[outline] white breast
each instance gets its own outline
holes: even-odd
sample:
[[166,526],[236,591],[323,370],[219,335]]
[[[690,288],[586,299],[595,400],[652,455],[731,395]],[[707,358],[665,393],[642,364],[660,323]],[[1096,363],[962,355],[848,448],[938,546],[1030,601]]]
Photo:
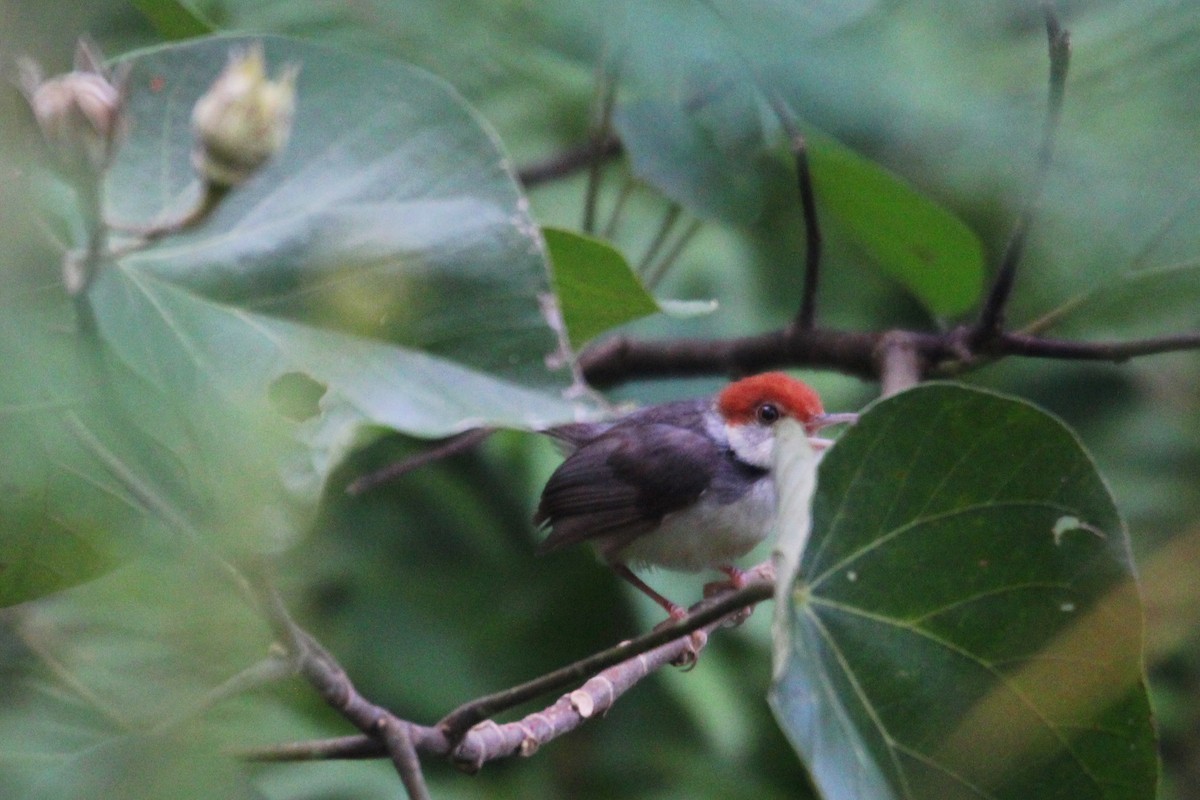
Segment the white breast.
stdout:
[[758,481],[736,502],[721,505],[702,497],[694,507],[665,516],[659,528],[639,538],[615,555],[615,559],[633,566],[653,565],[679,571],[694,572],[731,564],[766,538],[771,530],[776,505],[773,481],[768,478]]

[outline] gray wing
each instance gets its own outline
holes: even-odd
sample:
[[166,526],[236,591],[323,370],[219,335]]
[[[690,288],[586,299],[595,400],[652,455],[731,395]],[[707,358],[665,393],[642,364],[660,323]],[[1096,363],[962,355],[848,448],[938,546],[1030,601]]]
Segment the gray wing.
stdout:
[[[665,515],[694,503],[710,485],[724,455],[709,438],[687,429],[665,424],[643,424],[635,426],[618,425],[594,440],[579,447],[553,474],[544,489],[534,522],[551,530],[550,534],[538,547],[539,554],[590,539],[630,540],[655,528]],[[604,547],[607,552],[620,548]]]

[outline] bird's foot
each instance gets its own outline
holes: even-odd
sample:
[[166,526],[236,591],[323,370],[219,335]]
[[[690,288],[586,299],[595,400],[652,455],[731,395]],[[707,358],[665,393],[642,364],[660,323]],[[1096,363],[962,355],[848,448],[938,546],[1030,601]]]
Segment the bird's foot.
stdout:
[[[707,644],[707,633],[703,630],[696,630],[688,634],[685,650],[671,662],[673,666],[681,667],[686,671],[694,667],[698,661],[699,653]],[[686,618],[688,614],[686,610],[672,602],[667,610],[669,615],[667,619],[655,626],[653,630],[657,631],[669,628]]]
[[679,667],[685,671],[691,670],[698,662],[700,651],[706,646],[708,637],[707,632],[703,630],[697,630],[690,633],[687,638],[685,650],[671,662],[673,666]]
[[728,576],[726,580],[720,581],[715,581],[705,584],[703,588],[703,597],[709,598],[728,590],[738,590],[747,585],[749,578],[743,570],[731,565],[717,568]]

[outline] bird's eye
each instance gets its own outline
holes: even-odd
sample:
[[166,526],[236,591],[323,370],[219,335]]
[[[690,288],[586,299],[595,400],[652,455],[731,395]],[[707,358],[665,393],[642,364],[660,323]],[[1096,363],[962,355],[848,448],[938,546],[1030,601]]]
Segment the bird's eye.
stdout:
[[765,425],[769,425],[775,422],[780,418],[781,414],[777,406],[771,403],[763,403],[756,408],[756,417],[758,422]]

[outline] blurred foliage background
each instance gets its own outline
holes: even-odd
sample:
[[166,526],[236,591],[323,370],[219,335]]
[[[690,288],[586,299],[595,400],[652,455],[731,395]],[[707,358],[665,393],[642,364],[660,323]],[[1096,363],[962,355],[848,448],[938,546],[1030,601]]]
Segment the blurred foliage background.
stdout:
[[[446,80],[488,121],[515,166],[532,165],[586,140],[600,73],[621,83],[615,122],[645,147],[631,147],[633,170],[653,177],[647,153],[685,161],[711,151],[639,123],[639,113],[693,85],[696,66],[710,63],[720,100],[758,120],[752,100],[721,88],[749,80],[778,90],[805,124],[892,172],[967,223],[993,265],[1031,180],[1045,100],[1045,40],[1040,4],[1015,0],[764,2],[730,22],[725,5],[686,0],[659,3],[366,1],[353,3],[215,0],[187,5],[217,30],[284,35],[416,65]],[[659,614],[581,551],[534,560],[530,511],[558,456],[538,437],[506,431],[482,446],[357,499],[341,491],[352,478],[420,450],[420,440],[378,435],[332,473],[315,522],[279,549],[279,576],[295,614],[340,658],[365,695],[411,719],[430,723],[460,702],[545,672],[651,626]],[[0,795],[169,796],[316,798],[395,796],[395,774],[380,762],[240,767],[212,754],[220,748],[346,733],[346,727],[297,682],[238,698],[154,736],[128,734],[157,724],[266,651],[266,627],[212,570],[150,547],[92,582],[4,611],[0,635]],[[1010,319],[1018,327],[1062,308],[1052,334],[1097,340],[1182,332],[1200,324],[1200,93],[1200,8],[1189,2],[1082,0],[1057,3],[1075,47],[1059,149],[1021,272]],[[1200,356],[1179,353],[1114,365],[1008,359],[964,379],[1024,397],[1063,417],[1092,451],[1130,527],[1146,602],[1148,670],[1164,756],[1163,798],[1200,798],[1200,391]],[[660,675],[641,686],[608,715],[525,760],[494,764],[472,779],[434,763],[427,770],[436,797],[796,797],[806,793],[806,777],[763,702],[770,675],[768,615],[760,612],[746,626],[715,638],[695,671]],[[646,250],[672,200],[703,224],[657,290],[665,297],[719,300],[718,312],[688,321],[655,316],[626,327],[643,336],[729,336],[776,328],[795,314],[804,243],[788,159],[765,123],[740,132],[713,123],[722,159],[697,165],[680,184],[647,186],[622,159],[605,167],[600,219],[624,193],[626,210],[612,238],[633,262]],[[86,31],[112,56],[165,41],[161,20],[177,3],[9,1],[0,6],[0,56],[10,77],[16,55],[32,56],[50,73],[66,70],[76,37]],[[824,215],[827,253],[820,319],[845,328],[943,327],[956,318],[934,312],[877,264],[836,213]],[[58,258],[14,180],[0,180],[0,245],[9,264]],[[585,174],[531,189],[531,215],[539,223],[578,229],[584,210]],[[32,155],[18,93],[3,94],[0,167],[11,178]],[[613,397],[646,402],[710,391],[716,378],[623,385]],[[857,409],[877,388],[834,374],[812,374],[830,409]],[[669,596],[687,597],[699,590],[694,577],[654,576]],[[355,84],[344,89],[370,98],[383,87]]]

